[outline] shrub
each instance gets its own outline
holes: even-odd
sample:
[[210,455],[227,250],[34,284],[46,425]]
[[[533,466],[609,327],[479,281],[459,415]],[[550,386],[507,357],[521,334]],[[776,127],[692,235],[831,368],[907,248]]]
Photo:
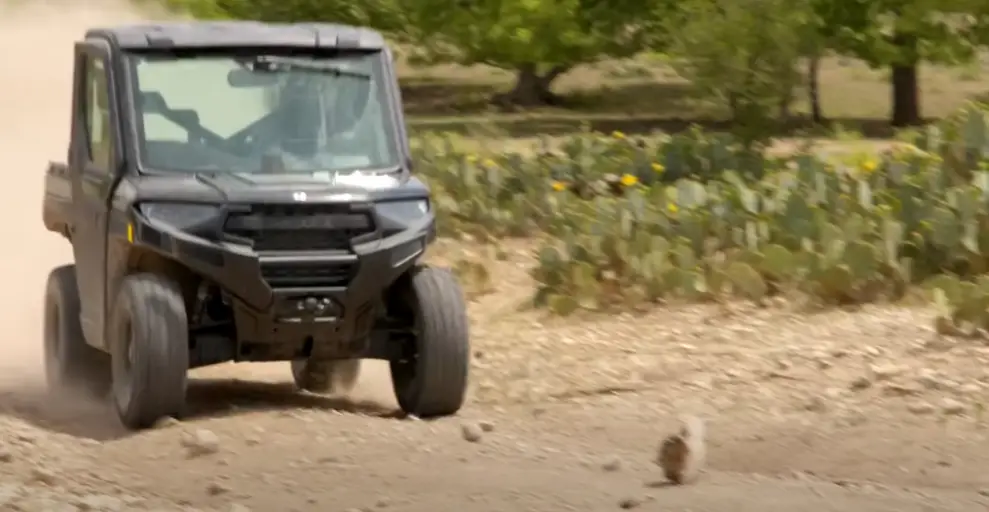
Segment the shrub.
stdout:
[[[849,159],[827,161],[807,151],[781,159],[748,152],[724,135],[707,136],[696,130],[680,135],[633,140],[622,135],[579,134],[552,148],[547,144],[530,155],[510,154],[480,157],[458,151],[449,139],[430,139],[419,146],[417,156],[423,176],[434,188],[442,233],[468,232],[485,237],[539,236],[535,302],[559,313],[653,302],[667,299],[708,300],[731,294],[757,300],[786,291],[802,291],[829,303],[855,303],[902,296],[910,284],[949,274],[965,281],[989,270],[989,176],[983,156],[987,134],[984,110],[972,106],[937,127],[903,135],[912,144],[878,155],[855,155]],[[989,284],[978,299],[959,299],[973,294],[943,292],[951,305],[973,301],[982,312],[989,303]]]

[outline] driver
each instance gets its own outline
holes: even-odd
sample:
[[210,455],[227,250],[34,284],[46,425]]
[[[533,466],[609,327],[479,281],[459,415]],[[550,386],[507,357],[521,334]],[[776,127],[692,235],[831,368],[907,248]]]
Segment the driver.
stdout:
[[276,111],[280,148],[287,168],[292,170],[300,166],[312,168],[313,160],[318,158],[324,135],[323,105],[319,88],[306,79],[296,79],[288,82],[279,93],[279,103]]

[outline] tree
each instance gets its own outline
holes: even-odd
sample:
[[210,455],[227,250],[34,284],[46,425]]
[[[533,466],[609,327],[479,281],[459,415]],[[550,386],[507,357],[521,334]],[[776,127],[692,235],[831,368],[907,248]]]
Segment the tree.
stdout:
[[404,5],[410,41],[415,43],[420,58],[430,61],[451,61],[466,65],[483,64],[514,71],[518,74],[514,88],[499,99],[515,104],[530,105],[553,103],[557,98],[550,92],[553,81],[576,65],[604,57],[629,57],[642,49],[655,28],[648,15],[652,10],[648,0],[418,0]]
[[201,18],[233,18],[272,21],[329,21],[370,26],[388,33],[392,39],[410,46],[418,62],[453,62],[467,65],[482,64],[515,71],[518,79],[511,91],[499,98],[510,103],[528,105],[552,103],[557,99],[550,91],[554,80],[577,65],[605,56],[620,57],[633,55],[645,46],[645,42],[654,32],[648,16],[650,0],[412,0],[400,3],[396,0],[366,0],[362,2],[343,0],[164,0],[171,5]]
[[674,14],[667,13],[665,22],[670,39],[668,43],[675,67],[680,74],[692,82],[704,98],[726,104],[730,109],[737,132],[748,143],[758,142],[772,134],[778,119],[775,114],[789,104],[794,89],[802,80],[796,64],[805,51],[806,34],[813,18],[809,3],[805,0],[689,0],[679,4]]
[[402,29],[403,23],[402,12],[396,0],[365,0],[361,2],[353,2],[346,0],[164,0],[167,6],[186,12],[197,18],[206,19],[254,19],[271,22],[331,22],[372,27],[382,31],[389,32]]
[[953,64],[967,61],[975,57],[977,48],[984,43],[989,4],[976,0],[843,0],[831,3],[831,8],[821,11],[826,27],[830,27],[831,41],[839,52],[860,58],[875,68],[886,67],[890,69],[891,96],[892,104],[891,121],[894,126],[905,126],[919,123],[922,119],[919,92],[919,67],[922,62],[949,63]]
[[[860,5],[851,2],[843,3],[830,0],[811,0],[811,9],[813,13],[810,23],[809,30],[805,33],[804,46],[804,56],[807,60],[806,82],[812,122],[816,124],[822,124],[825,120],[820,100],[820,88],[819,75],[821,59],[834,47],[840,31],[852,29],[851,19],[865,21],[864,16],[845,16],[845,25],[836,25],[835,20],[841,17],[839,13],[852,7]],[[860,29],[865,29],[869,23],[865,23]]]

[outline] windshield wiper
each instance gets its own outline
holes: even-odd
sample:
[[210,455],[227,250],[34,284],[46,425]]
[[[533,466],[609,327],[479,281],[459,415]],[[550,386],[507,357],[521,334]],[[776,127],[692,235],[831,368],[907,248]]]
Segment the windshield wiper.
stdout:
[[349,77],[369,81],[373,78],[370,73],[345,69],[337,65],[327,62],[318,62],[308,59],[301,59],[289,57],[273,56],[258,56],[253,61],[254,64],[259,64],[274,65],[271,67],[259,66],[255,66],[254,72],[273,72],[280,68],[296,69],[300,70],[313,71],[324,74],[340,77]]

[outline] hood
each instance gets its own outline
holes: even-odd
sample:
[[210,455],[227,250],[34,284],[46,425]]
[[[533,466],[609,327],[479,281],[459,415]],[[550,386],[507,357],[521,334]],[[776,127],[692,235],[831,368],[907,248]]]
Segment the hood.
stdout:
[[150,201],[169,201],[227,203],[366,202],[384,199],[398,199],[406,197],[422,197],[428,193],[425,186],[419,179],[395,174],[369,173],[325,173],[257,174],[212,172],[190,174],[146,175],[135,178],[132,182],[134,195],[131,202]]

